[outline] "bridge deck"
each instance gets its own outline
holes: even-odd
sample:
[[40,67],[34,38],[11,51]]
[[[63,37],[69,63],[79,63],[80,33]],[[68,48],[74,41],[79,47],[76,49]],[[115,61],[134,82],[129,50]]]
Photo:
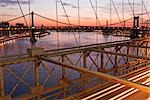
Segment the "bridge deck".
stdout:
[[[95,100],[108,100],[106,99],[112,100],[119,99],[119,100],[123,99],[128,100],[135,100],[135,99],[139,100],[143,99],[141,100],[145,100],[149,98],[150,98],[150,93],[144,92],[139,90],[132,87],[126,86],[128,85],[123,85],[119,83],[113,84],[115,83],[108,82],[107,83],[98,85],[87,90],[80,93],[78,93],[72,96],[65,98],[66,100],[75,99],[92,100],[90,99]],[[149,87],[150,85],[150,78],[149,80],[150,72],[150,66],[146,66],[144,67],[139,69],[135,71],[129,73],[125,75],[121,76],[121,78],[125,78],[130,81],[137,82],[141,84],[143,84]]]

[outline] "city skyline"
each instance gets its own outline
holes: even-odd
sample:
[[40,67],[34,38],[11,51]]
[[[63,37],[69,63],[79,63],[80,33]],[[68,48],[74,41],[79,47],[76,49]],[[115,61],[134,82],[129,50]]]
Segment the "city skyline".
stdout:
[[[144,23],[149,22],[149,8],[150,1],[146,0],[143,0],[143,6],[142,4],[142,0],[111,0],[111,11],[110,9],[110,0],[104,0],[106,1],[98,0],[79,0],[80,10],[79,9],[80,15],[80,25],[96,25],[96,13],[98,18],[97,23],[97,25],[99,25],[98,21],[99,21],[101,25],[106,25],[107,21],[109,25],[112,20],[111,24],[112,23],[114,23],[132,18],[133,16],[133,12],[136,16],[140,16],[140,18],[144,17]],[[39,14],[51,19],[56,20],[56,0],[18,0],[21,6],[23,13],[25,14],[29,13],[29,10]],[[68,23],[68,18],[70,22],[72,24],[78,25],[79,24],[78,11],[78,0],[57,0],[57,4],[58,20],[62,22]],[[1,21],[7,21],[13,18],[15,18],[19,16],[22,16],[17,0],[0,0],[0,9],[1,7],[0,17]],[[43,24],[47,26],[55,26],[57,22],[48,21],[42,18],[36,17],[35,18],[35,25],[39,26]],[[24,23],[25,22],[23,18],[10,23],[12,24],[17,23]],[[28,25],[32,24],[29,21],[29,16],[26,17],[27,23]],[[30,9],[29,6],[29,1],[30,3]],[[110,10],[111,12],[111,16],[110,15]],[[134,13],[132,10],[134,9]],[[111,18],[111,20],[110,21],[110,16]],[[66,16],[67,13],[67,18]]]

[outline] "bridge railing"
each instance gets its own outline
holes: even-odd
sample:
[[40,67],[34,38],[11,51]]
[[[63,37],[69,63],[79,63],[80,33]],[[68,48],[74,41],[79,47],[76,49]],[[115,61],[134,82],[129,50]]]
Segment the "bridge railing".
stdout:
[[[25,98],[29,99],[34,98],[39,98],[43,97],[48,98],[52,98],[56,97],[58,98],[63,98],[67,96],[72,95],[78,92],[81,92],[93,86],[97,86],[99,83],[110,82],[114,82],[109,79],[106,82],[107,76],[103,77],[96,77],[94,72],[99,72],[104,73],[107,75],[117,76],[121,76],[136,70],[144,67],[149,64],[150,58],[149,59],[150,53],[150,44],[149,39],[140,39],[128,41],[121,41],[106,43],[90,45],[85,46],[68,48],[64,49],[44,51],[42,48],[32,49],[26,54],[10,56],[0,58],[0,78],[1,98]],[[115,82],[121,82],[119,79]],[[147,91],[146,88],[142,90]],[[125,84],[127,82],[122,82]],[[90,74],[93,73],[94,75]]]

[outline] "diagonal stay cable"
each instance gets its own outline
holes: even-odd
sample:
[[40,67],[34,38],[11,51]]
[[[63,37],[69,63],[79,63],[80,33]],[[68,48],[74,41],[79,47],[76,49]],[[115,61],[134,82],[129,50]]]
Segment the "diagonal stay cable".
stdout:
[[135,16],[133,7],[132,6],[130,0],[128,0],[128,2],[130,6],[131,10],[133,14],[133,16]]
[[[94,8],[93,4],[91,0],[89,0],[92,8],[95,14],[96,18],[96,19],[98,22],[98,23],[100,27],[100,22],[98,18],[97,13]],[[108,42],[106,37],[104,36],[106,43]]]
[[148,11],[144,2],[144,0],[141,1],[143,1],[143,5],[146,12],[149,19],[150,20],[149,12]]
[[[97,25],[97,21],[100,27],[100,22],[98,18],[97,11],[97,0],[95,2],[96,6],[95,4],[96,8],[94,8],[94,6],[91,0],[89,0],[92,8],[94,12],[96,19],[96,27]],[[98,43],[98,34],[96,34],[96,43]]]
[[118,12],[116,7],[114,1],[112,0],[112,3],[115,10],[118,18],[122,26],[123,26],[121,20],[121,19]]
[[[62,0],[60,0],[60,2],[62,6],[64,12],[69,24],[70,24],[71,27],[71,24],[68,16],[65,8],[63,4]],[[76,37],[74,32],[73,31],[73,35],[78,46],[80,46],[79,41],[78,43],[77,37]]]
[[89,0],[92,8],[96,17],[96,19],[98,22],[98,23],[100,27],[100,22],[98,18],[97,12],[94,8],[94,6],[91,0]]
[[26,24],[26,26],[28,26],[27,22],[22,9],[20,4],[19,0],[17,0],[17,2],[19,6],[21,12],[23,16],[24,20]]

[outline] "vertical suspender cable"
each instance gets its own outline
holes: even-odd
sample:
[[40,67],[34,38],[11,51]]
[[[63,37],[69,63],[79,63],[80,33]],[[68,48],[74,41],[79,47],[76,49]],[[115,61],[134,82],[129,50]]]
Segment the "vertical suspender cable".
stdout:
[[[78,0],[78,26],[80,30],[80,0]],[[81,41],[81,39],[80,41],[81,37],[80,39],[81,35],[79,31],[79,45]]]
[[112,20],[112,8],[111,10],[112,6],[111,8],[112,4],[112,1],[110,0],[110,23],[109,21],[110,25],[111,28]]
[[122,21],[124,21],[124,0],[122,0]]
[[[124,17],[124,0],[122,0],[122,15],[123,27],[124,28],[125,28],[125,24]],[[123,35],[125,31],[125,30],[126,29],[123,29]]]
[[80,26],[80,0],[78,0],[78,26]]
[[58,25],[59,27],[58,22],[58,1],[56,0],[56,27],[57,31],[56,29],[57,33],[57,47],[59,50],[59,44],[60,46],[59,42],[59,38]]
[[97,25],[97,17],[98,19],[97,10],[97,0],[95,0],[95,4],[96,14],[96,27]]
[[[98,17],[97,6],[97,0],[95,0],[95,4],[96,14],[96,28],[97,26],[97,21]],[[98,33],[96,33],[96,43],[98,43]]]
[[135,18],[135,9],[134,0],[133,1],[133,14]]
[[31,7],[30,4],[30,0],[28,0],[28,4],[29,10],[29,27],[30,25],[30,15],[31,17],[30,12]]
[[143,24],[143,4],[144,4],[143,0],[142,1],[142,26]]

